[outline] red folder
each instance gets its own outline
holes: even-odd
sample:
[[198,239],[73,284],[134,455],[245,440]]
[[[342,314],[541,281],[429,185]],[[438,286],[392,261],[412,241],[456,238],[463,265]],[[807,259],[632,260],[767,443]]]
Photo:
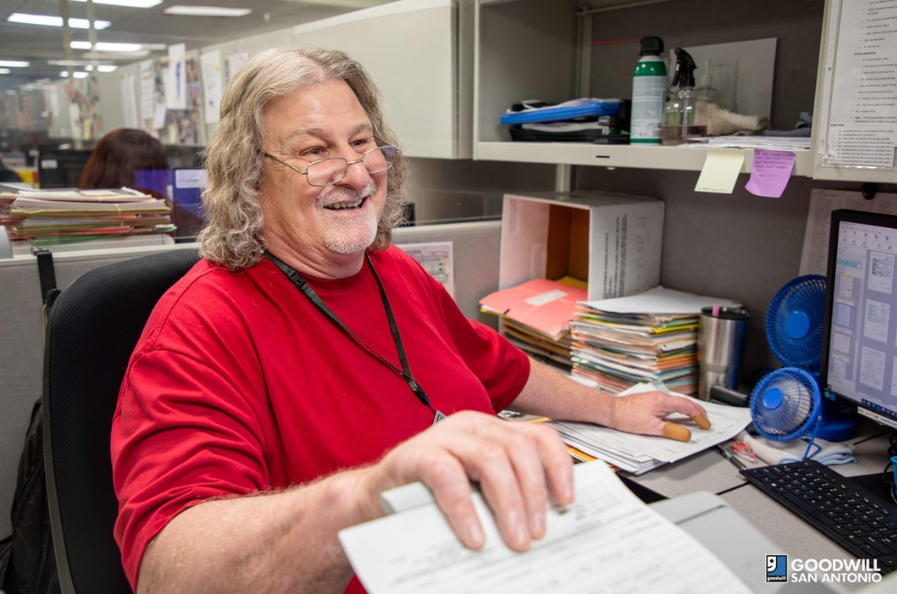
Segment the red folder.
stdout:
[[494,292],[480,300],[481,309],[497,314],[528,326],[556,340],[566,332],[577,308],[577,301],[587,301],[587,290],[556,281],[545,279],[533,279],[515,287]]

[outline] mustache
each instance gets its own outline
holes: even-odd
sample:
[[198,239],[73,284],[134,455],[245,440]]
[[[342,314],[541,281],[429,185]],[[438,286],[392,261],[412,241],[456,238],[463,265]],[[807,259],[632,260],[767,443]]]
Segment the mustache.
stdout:
[[320,198],[319,203],[321,207],[339,203],[351,202],[355,202],[361,199],[370,197],[376,193],[378,186],[375,180],[371,179],[365,187],[359,190],[355,190],[350,188],[333,186],[331,191]]

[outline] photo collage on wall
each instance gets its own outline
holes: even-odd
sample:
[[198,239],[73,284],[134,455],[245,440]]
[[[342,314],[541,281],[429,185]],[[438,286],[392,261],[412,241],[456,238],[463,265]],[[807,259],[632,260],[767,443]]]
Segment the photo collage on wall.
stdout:
[[167,144],[201,144],[205,142],[204,126],[202,120],[202,92],[198,66],[198,62],[194,57],[175,63],[173,71],[168,58],[159,58],[154,60],[147,60],[138,64],[138,75],[140,98],[140,118],[142,129]]
[[70,111],[69,116],[71,120],[72,130],[79,131],[81,140],[86,141],[98,140],[104,133],[103,119],[100,107],[99,86],[97,78],[92,75],[82,80],[70,80],[64,87],[70,101]]
[[167,124],[171,135],[175,137],[178,144],[200,144],[204,142],[204,138],[201,111],[202,101],[201,86],[197,61],[194,57],[184,60],[185,69],[186,109],[169,110]]

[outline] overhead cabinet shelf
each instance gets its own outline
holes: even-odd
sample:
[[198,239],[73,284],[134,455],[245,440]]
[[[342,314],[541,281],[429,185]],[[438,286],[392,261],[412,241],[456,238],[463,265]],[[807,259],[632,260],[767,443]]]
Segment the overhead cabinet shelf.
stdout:
[[[497,2],[479,0],[476,6],[475,37],[474,158],[480,160],[693,171],[702,170],[709,147],[602,145],[583,143],[511,142],[508,127],[499,124],[499,117],[513,104],[528,99],[561,102],[577,97],[596,96],[591,63],[592,20],[603,16],[579,16],[583,11],[580,0],[509,0]],[[813,177],[814,172],[813,150],[797,150],[793,175]],[[754,149],[720,149],[744,152],[743,174],[752,171]],[[635,2],[621,1],[590,3],[600,10],[622,8]]]

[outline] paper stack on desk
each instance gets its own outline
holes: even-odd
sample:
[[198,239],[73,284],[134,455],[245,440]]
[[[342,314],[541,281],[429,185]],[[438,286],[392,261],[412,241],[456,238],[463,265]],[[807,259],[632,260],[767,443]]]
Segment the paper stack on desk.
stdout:
[[500,316],[503,320],[501,332],[507,339],[521,349],[541,359],[550,361],[567,369],[571,368],[570,351],[573,342],[570,333],[570,322],[579,302],[587,298],[587,290],[582,282],[567,277],[556,281],[545,279],[534,279],[517,286],[492,293],[480,300],[481,311]]
[[6,227],[12,240],[32,239],[37,243],[83,241],[99,237],[169,232],[174,230],[170,214],[171,210],[165,201],[137,191],[122,188],[115,190],[86,190],[22,191],[14,194],[0,193],[0,224]]
[[670,389],[682,394],[692,395],[697,392],[698,368],[696,353],[698,321],[701,308],[716,304],[728,307],[742,307],[739,303],[729,300],[703,296],[672,290],[659,286],[634,296],[584,302],[580,303],[571,326],[573,341],[572,357],[574,374],[592,380],[604,391],[615,394],[641,382],[660,380]]
[[[707,412],[712,427],[706,431],[701,430],[689,419],[681,415],[670,415],[669,420],[676,420],[691,429],[692,434],[690,442],[679,442],[661,437],[630,434],[588,423],[554,421],[547,424],[556,429],[568,445],[634,474],[638,475],[664,464],[677,461],[733,438],[751,423],[750,409],[707,402],[700,402]],[[622,395],[656,390],[671,393],[658,383],[644,383],[625,391]]]

